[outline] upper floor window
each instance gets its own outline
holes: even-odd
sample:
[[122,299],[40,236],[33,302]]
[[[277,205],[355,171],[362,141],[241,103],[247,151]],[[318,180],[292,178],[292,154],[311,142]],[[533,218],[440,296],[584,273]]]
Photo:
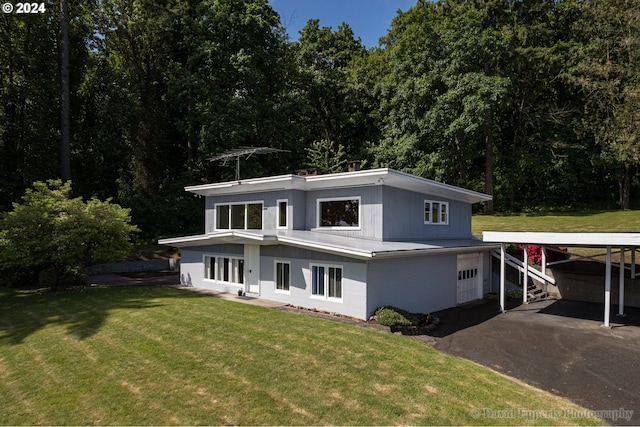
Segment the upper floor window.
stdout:
[[448,202],[444,202],[436,201],[425,200],[424,205],[424,224],[440,224],[445,225],[449,223],[449,206]]
[[262,215],[263,205],[260,201],[253,203],[229,204],[219,204],[215,206],[216,220],[216,229],[220,230],[229,229],[253,229],[262,230]]
[[278,210],[277,219],[277,228],[285,229],[288,225],[288,200],[278,200],[277,203]]
[[360,197],[349,197],[346,198],[318,199],[318,227],[339,228],[352,228],[356,229],[360,227]]

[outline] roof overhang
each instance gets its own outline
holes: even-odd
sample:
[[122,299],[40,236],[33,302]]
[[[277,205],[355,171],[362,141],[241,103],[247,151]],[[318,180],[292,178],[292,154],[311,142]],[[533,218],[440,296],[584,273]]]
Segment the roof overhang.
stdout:
[[261,246],[278,244],[342,256],[362,260],[381,259],[453,253],[466,253],[484,251],[488,251],[499,248],[499,244],[486,243],[478,240],[459,240],[425,241],[416,242],[410,241],[378,241],[307,231],[292,231],[266,235],[241,231],[226,231],[209,234],[159,240],[159,243],[180,248],[186,248],[228,243],[261,245]]
[[161,239],[157,242],[163,245],[167,245],[180,248],[187,247],[196,247],[200,246],[226,243],[249,244],[256,244],[263,245],[276,244],[277,242],[274,236],[265,235],[257,233],[238,231],[231,231],[219,232],[201,235],[188,236],[173,238]]
[[184,187],[186,191],[203,196],[240,194],[282,190],[301,190],[306,191],[355,187],[378,186],[384,185],[403,189],[442,198],[470,203],[475,203],[492,200],[492,196],[423,178],[387,168],[322,175],[300,176],[293,174],[200,185]]
[[552,245],[583,247],[640,247],[640,233],[571,232],[516,232],[494,231],[485,231],[483,234],[483,241],[488,242],[514,243],[523,244]]

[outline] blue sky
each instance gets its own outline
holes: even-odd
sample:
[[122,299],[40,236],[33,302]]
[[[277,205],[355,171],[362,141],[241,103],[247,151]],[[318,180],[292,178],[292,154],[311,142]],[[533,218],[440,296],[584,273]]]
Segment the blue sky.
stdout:
[[309,19],[320,19],[320,27],[332,27],[334,32],[342,22],[348,23],[353,30],[356,37],[360,37],[364,46],[369,47],[378,46],[378,39],[388,33],[392,19],[396,16],[398,9],[405,11],[416,4],[417,0],[268,0],[272,7],[278,12],[291,40],[298,40],[299,32],[306,24]]

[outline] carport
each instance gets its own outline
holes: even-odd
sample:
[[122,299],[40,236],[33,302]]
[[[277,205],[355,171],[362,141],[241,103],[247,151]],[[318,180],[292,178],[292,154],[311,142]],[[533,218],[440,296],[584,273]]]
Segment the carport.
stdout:
[[[618,315],[624,316],[624,277],[625,265],[624,258],[625,250],[631,250],[631,277],[636,278],[635,258],[636,248],[640,246],[640,233],[592,233],[518,232],[484,231],[483,236],[483,242],[501,243],[500,254],[500,311],[505,312],[505,289],[506,251],[507,245],[513,243],[525,246],[524,255],[524,277],[527,277],[528,260],[527,249],[528,245],[598,248],[606,248],[605,274],[604,281],[604,327],[610,327],[611,282],[612,270],[612,248],[620,248],[619,306]],[[522,298],[526,300],[526,279],[525,281],[525,290]]]

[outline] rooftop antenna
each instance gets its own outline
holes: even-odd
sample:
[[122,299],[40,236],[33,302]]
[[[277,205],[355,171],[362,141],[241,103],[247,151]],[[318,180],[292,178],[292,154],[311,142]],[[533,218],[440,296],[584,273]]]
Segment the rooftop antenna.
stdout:
[[218,153],[213,157],[208,160],[211,161],[215,161],[222,160],[222,164],[225,166],[230,159],[235,157],[236,161],[236,180],[240,180],[240,157],[246,156],[245,160],[256,154],[264,154],[282,152],[290,152],[289,150],[285,150],[266,147],[256,147],[242,146],[238,148],[226,151],[222,153]]

